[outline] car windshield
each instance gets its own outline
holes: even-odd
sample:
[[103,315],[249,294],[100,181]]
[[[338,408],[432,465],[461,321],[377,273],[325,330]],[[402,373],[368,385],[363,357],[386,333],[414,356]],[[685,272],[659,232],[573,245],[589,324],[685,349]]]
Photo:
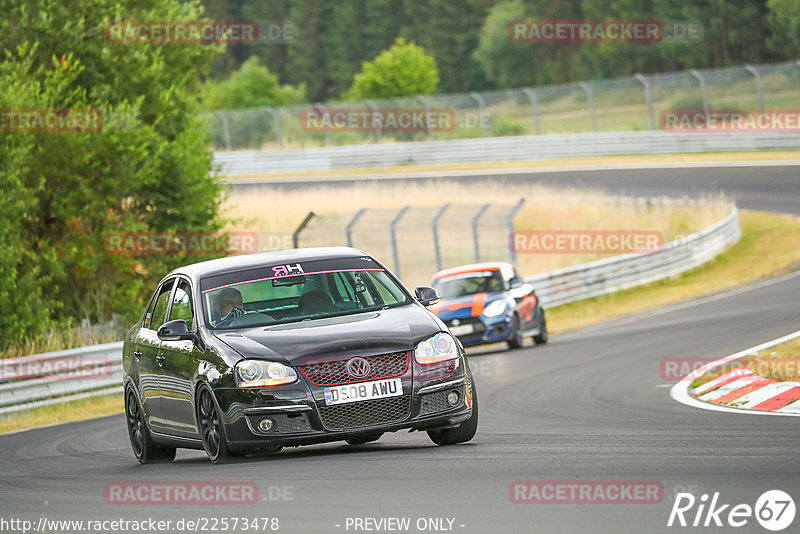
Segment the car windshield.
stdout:
[[410,298],[402,287],[383,269],[367,258],[358,258],[360,265],[350,261],[337,262],[328,260],[295,263],[288,265],[273,265],[224,274],[201,280],[202,301],[207,324],[213,329],[231,329],[279,324],[366,312],[407,304]]
[[447,298],[486,292],[502,291],[503,287],[502,277],[500,271],[481,271],[477,272],[462,273],[435,279],[432,286],[438,291],[440,297]]

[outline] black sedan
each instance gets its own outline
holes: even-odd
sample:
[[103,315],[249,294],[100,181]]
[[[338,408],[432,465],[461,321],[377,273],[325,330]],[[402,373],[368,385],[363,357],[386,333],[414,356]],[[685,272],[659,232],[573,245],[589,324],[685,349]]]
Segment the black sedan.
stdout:
[[426,432],[435,444],[446,445],[469,441],[476,433],[478,417],[477,395],[461,343],[451,336],[443,323],[425,307],[438,301],[438,293],[430,287],[418,287],[413,295],[384,265],[366,253],[348,247],[300,249],[253,254],[203,262],[175,270],[160,282],[139,322],[126,335],[123,352],[126,419],[133,452],[141,463],[173,460],[177,448],[204,449],[213,463],[251,451],[277,451],[282,447],[343,440],[353,445],[378,440],[383,433],[406,429]]

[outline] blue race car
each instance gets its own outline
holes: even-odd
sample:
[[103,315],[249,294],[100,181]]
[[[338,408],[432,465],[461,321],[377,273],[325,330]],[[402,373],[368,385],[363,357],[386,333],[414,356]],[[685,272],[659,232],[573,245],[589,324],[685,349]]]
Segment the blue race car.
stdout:
[[429,308],[447,325],[451,333],[458,338],[465,347],[506,341],[510,348],[520,348],[525,337],[531,336],[536,344],[547,343],[548,335],[544,310],[541,306],[532,286],[519,277],[512,264],[500,262],[464,265],[435,273],[432,285],[438,292],[441,298],[439,303]]

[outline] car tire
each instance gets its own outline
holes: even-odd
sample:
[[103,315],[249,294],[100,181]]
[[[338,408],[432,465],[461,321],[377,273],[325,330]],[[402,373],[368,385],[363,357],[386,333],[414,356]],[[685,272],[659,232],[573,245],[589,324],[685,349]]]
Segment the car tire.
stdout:
[[125,398],[125,410],[127,427],[132,449],[136,458],[141,464],[160,463],[170,462],[174,460],[176,453],[176,449],[169,447],[162,447],[155,444],[146,425],[144,417],[136,395],[133,389],[129,387],[126,389]]
[[544,310],[541,310],[540,327],[540,334],[533,336],[534,344],[547,344],[549,337]]
[[517,349],[523,347],[523,339],[521,334],[519,317],[515,314],[513,318],[512,325],[512,336],[506,341],[510,349]]
[[350,445],[359,445],[379,440],[384,433],[377,433],[375,434],[371,434],[356,438],[345,440]]
[[439,446],[452,445],[469,441],[475,436],[478,425],[478,398],[474,382],[472,382],[472,416],[467,420],[455,427],[428,431],[428,435],[433,442]]
[[196,404],[196,410],[198,426],[201,435],[203,446],[211,462],[216,464],[229,462],[236,455],[229,449],[227,438],[220,414],[220,409],[211,389],[208,385],[202,384],[198,390]]

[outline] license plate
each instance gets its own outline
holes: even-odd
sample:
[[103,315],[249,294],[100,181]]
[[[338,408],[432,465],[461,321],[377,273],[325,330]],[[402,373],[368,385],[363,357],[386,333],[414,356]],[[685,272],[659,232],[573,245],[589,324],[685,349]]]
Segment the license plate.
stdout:
[[468,334],[473,333],[474,329],[473,325],[469,324],[465,325],[453,326],[449,327],[449,329],[452,334],[456,336],[460,336]]
[[358,383],[332,387],[325,387],[324,392],[326,405],[333,405],[388,397],[399,396],[403,394],[402,385],[402,381],[399,377],[393,379],[389,379]]

